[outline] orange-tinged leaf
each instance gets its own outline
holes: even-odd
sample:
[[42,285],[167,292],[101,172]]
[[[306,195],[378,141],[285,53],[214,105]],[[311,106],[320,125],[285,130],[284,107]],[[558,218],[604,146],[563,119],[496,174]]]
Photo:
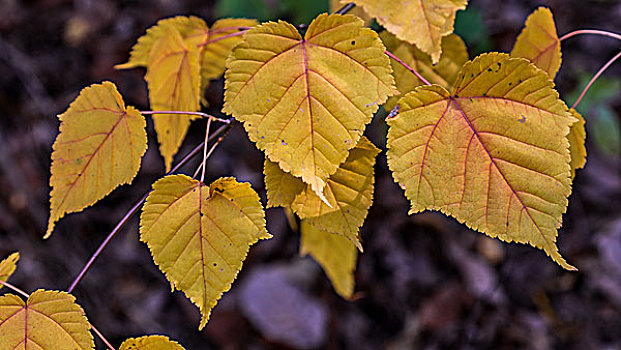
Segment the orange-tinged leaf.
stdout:
[[120,346],[119,350],[184,350],[184,348],[176,342],[169,340],[169,338],[165,336],[157,335],[152,335],[135,338],[130,338],[124,341]]
[[363,26],[362,20],[351,15],[330,15],[322,14],[313,21],[302,38],[294,26],[284,22],[269,22],[253,28],[246,33],[242,42],[234,48],[227,61],[225,103],[223,111],[243,122],[249,136],[271,161],[278,163],[279,167],[311,185],[314,191],[321,195],[326,181],[347,157],[348,151],[356,145],[365,127],[380,104],[384,103],[387,97],[396,92],[388,58],[384,53],[385,49],[375,32]]
[[[188,111],[193,112],[200,109],[200,90],[201,84],[199,54],[199,48],[194,45],[188,45],[183,39],[179,31],[174,28],[168,28],[164,33],[153,45],[149,58],[145,79],[148,85],[151,110],[157,111]],[[153,115],[154,124],[160,146],[160,152],[164,158],[166,171],[170,170],[173,159],[185,137],[191,121],[198,118],[194,115],[166,114]]]
[[[379,23],[400,39],[416,46],[422,51],[430,55],[433,63],[437,63],[442,53],[441,41],[443,37],[452,34],[456,12],[466,8],[468,0],[420,0],[416,1],[404,0],[354,0],[357,6],[362,6],[369,15],[376,18]],[[341,0],[342,4],[350,1]]]
[[[413,68],[428,81],[433,84],[436,84],[450,90],[462,66],[469,58],[466,46],[461,38],[455,34],[451,34],[442,38],[442,49],[443,53],[438,63],[434,65],[431,61],[431,57],[412,45],[398,39],[392,34],[384,30],[379,36],[388,50]],[[391,60],[397,87],[400,93],[404,94],[411,91],[418,86],[425,84],[401,64],[393,60]],[[385,105],[387,110],[393,109],[401,95],[390,97]]]
[[91,205],[108,194],[119,185],[130,183],[139,170],[142,156],[147,149],[146,125],[144,117],[133,107],[125,105],[115,85],[110,82],[104,82],[83,89],[65,112],[59,116],[60,122],[60,132],[53,146],[50,184],[52,188],[50,201],[51,209],[46,238],[50,236],[54,228],[54,224],[67,213],[78,212]]
[[[18,261],[20,256],[18,252],[14,252],[5,259],[0,262],[0,281],[6,282],[14,272]],[[0,289],[4,286],[0,285]]]
[[354,288],[354,274],[358,253],[356,247],[352,241],[338,234],[325,232],[320,230],[305,220],[301,220],[301,229],[300,255],[310,254],[324,270],[331,282],[336,292],[344,298],[351,298]]
[[[327,202],[323,200],[307,184],[305,190],[299,191],[304,184],[301,180],[281,170],[273,163],[266,161],[266,186],[268,193],[268,199],[273,203],[277,201],[273,197],[278,196],[278,205],[289,207],[305,221],[323,231],[332,232],[347,237],[362,251],[358,236],[359,229],[362,225],[372,204],[374,185],[374,170],[375,158],[379,151],[366,137],[362,136],[355,148],[351,150],[347,159],[327,181],[324,191],[324,195]],[[272,192],[275,187],[279,191]]]
[[8,294],[0,297],[0,349],[28,350],[33,349],[52,350],[63,350],[94,349],[94,342],[90,330],[90,325],[81,307],[75,303],[75,299],[71,294],[55,291],[38,290],[31,294],[26,303],[16,295]]
[[196,47],[208,39],[208,28],[204,21],[198,17],[192,16],[187,17],[183,16],[179,16],[171,18],[164,19],[157,22],[157,24],[149,28],[143,36],[139,38],[137,42],[132,48],[128,62],[114,66],[117,69],[127,69],[142,66],[146,67],[149,60],[149,55],[155,43],[163,37],[168,29],[172,28],[177,30],[183,38],[186,45]]
[[568,135],[569,147],[571,158],[570,164],[571,166],[571,177],[574,178],[576,170],[584,167],[586,163],[586,157],[587,153],[585,145],[586,134],[585,125],[585,121],[581,114],[573,108],[569,110],[572,116],[578,120],[570,127],[570,131]]
[[516,59],[504,54],[493,53],[482,55],[465,64],[457,79],[452,93],[437,85],[418,87],[399,101],[401,113],[388,121],[387,159],[394,178],[405,191],[412,204],[411,213],[427,210],[439,210],[474,229],[505,241],[527,243],[544,250],[552,259],[567,269],[575,269],[562,258],[555,243],[571,190],[569,144],[567,138],[570,125],[576,122],[558,96],[548,75],[524,59]]
[[528,17],[524,28],[518,37],[511,53],[511,57],[519,57],[527,59],[543,70],[547,72],[553,80],[560,67],[561,63],[561,52],[560,41],[557,34],[552,13],[548,8],[541,7],[536,10]]
[[209,37],[202,45],[204,49],[201,60],[201,80],[203,85],[203,89],[206,88],[210,80],[220,77],[224,73],[226,60],[235,45],[241,42],[242,38],[240,30],[243,28],[256,26],[259,23],[253,19],[228,19],[221,19],[215,22],[209,31]]
[[184,175],[170,175],[154,183],[153,190],[146,200],[141,216],[140,224],[141,240],[146,243],[151,251],[154,261],[165,274],[173,289],[179,289],[199,307],[202,317],[199,328],[203,328],[207,322],[211,311],[223,293],[229,290],[241,267],[250,247],[260,239],[272,238],[265,228],[264,212],[258,196],[248,183],[239,183],[232,178],[222,178],[207,186]]

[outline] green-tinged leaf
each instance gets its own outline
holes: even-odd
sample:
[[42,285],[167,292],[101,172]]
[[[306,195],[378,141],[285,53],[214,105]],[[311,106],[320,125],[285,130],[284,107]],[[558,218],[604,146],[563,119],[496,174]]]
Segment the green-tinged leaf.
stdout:
[[0,296],[0,349],[7,349],[76,350],[81,349],[94,349],[94,342],[90,330],[90,325],[81,307],[75,303],[75,298],[66,292],[39,290],[31,294],[26,303],[18,296],[11,294]]
[[130,338],[124,341],[120,346],[119,350],[184,350],[184,348],[176,342],[169,340],[169,338],[165,336],[157,335],[152,335],[135,338]]
[[586,157],[587,153],[585,145],[586,134],[585,125],[585,121],[581,114],[573,108],[569,110],[572,116],[578,120],[570,127],[570,131],[568,135],[570,155],[571,159],[570,163],[571,167],[571,177],[574,178],[576,169],[584,168],[586,161]]
[[511,53],[511,57],[519,57],[527,59],[543,70],[547,72],[553,80],[561,65],[561,54],[560,41],[557,34],[552,13],[548,8],[540,7],[531,14],[527,19],[524,28],[518,37]]
[[[163,34],[153,45],[149,58],[145,79],[148,85],[151,110],[157,111],[188,111],[193,112],[200,109],[200,92],[201,82],[199,56],[199,48],[194,45],[189,45],[185,43],[178,30],[174,28],[167,28]],[[170,170],[173,159],[185,137],[191,121],[198,118],[194,115],[166,114],[153,115],[154,124],[160,146],[160,152],[164,158],[166,171]]]
[[[404,0],[354,0],[357,6],[362,6],[369,15],[376,18],[379,23],[400,39],[416,46],[422,51],[430,55],[432,62],[437,63],[442,53],[441,41],[443,37],[452,33],[455,19],[456,11],[466,9],[467,0],[420,0],[416,1]],[[340,0],[344,5],[348,0]]]
[[142,211],[140,223],[141,240],[146,243],[151,251],[154,261],[165,274],[173,289],[179,289],[199,307],[202,317],[199,328],[202,329],[208,321],[211,310],[224,292],[228,291],[241,268],[250,247],[260,239],[272,238],[265,228],[264,212],[258,196],[248,183],[239,183],[232,178],[222,178],[207,186],[184,175],[172,175],[156,181]]
[[567,137],[571,125],[576,122],[558,96],[548,75],[524,59],[509,58],[506,54],[491,53],[480,56],[464,65],[451,93],[439,86],[420,86],[400,100],[401,113],[389,120],[387,159],[395,179],[405,191],[412,204],[411,214],[425,210],[439,210],[474,229],[505,241],[527,243],[544,250],[552,259],[567,269],[575,269],[562,258],[555,243],[571,189],[569,144]]
[[247,28],[256,26],[259,23],[253,19],[220,19],[214,23],[212,27],[209,31],[208,39],[202,44],[203,50],[201,61],[201,74],[202,90],[208,86],[210,80],[220,77],[224,73],[226,60],[232,49],[236,45],[242,40],[241,34],[243,34],[243,30]]
[[208,28],[204,21],[198,17],[192,16],[187,17],[183,16],[178,16],[172,18],[164,19],[157,22],[157,24],[149,28],[143,36],[139,38],[137,42],[133,47],[128,62],[114,66],[117,69],[127,69],[142,66],[146,67],[149,60],[149,55],[155,43],[165,36],[166,31],[172,28],[177,30],[180,34],[187,46],[197,46],[206,41],[208,37]]
[[282,21],[265,23],[248,31],[240,44],[235,47],[227,63],[224,113],[229,113],[242,122],[251,140],[284,170],[310,184],[315,192],[321,195],[326,181],[347,157],[348,151],[356,145],[365,127],[380,104],[384,103],[389,95],[396,93],[392,71],[383,45],[374,31],[363,27],[362,21],[351,15],[323,15],[317,17],[310,25],[303,39],[295,27]]
[[[380,37],[387,49],[389,51],[402,60],[424,77],[430,83],[439,85],[447,89],[450,89],[464,63],[468,60],[468,54],[467,49],[463,41],[456,34],[451,34],[442,38],[442,49],[443,53],[439,61],[436,65],[432,64],[430,56],[426,54],[412,45],[398,39],[393,35],[386,31],[380,33]],[[404,94],[411,91],[418,86],[425,84],[411,72],[398,62],[391,60],[397,87],[400,93]],[[395,106],[397,101],[402,95],[390,97],[385,105],[386,109],[390,110]]]
[[[323,200],[307,185],[305,190],[301,191],[302,181],[283,171],[274,164],[266,160],[266,184],[269,200],[275,205],[281,205],[290,208],[308,223],[323,231],[336,233],[347,237],[362,251],[358,236],[359,229],[362,225],[372,203],[374,184],[374,170],[375,158],[379,151],[367,138],[363,136],[356,147],[351,150],[347,159],[327,181],[324,192],[327,203]],[[277,190],[272,193],[272,188]]]
[[[0,262],[0,281],[5,282],[9,279],[14,272],[18,261],[20,256],[18,252],[14,252],[5,259]],[[4,286],[0,285],[0,289]]]
[[51,206],[49,222],[45,238],[51,236],[55,223],[67,213],[78,212],[98,201],[120,185],[130,183],[139,170],[142,156],[147,149],[146,125],[144,117],[133,107],[125,105],[115,85],[110,82],[104,82],[83,89],[65,112],[59,116],[60,122],[60,131],[53,146],[50,184],[52,188],[50,202]]
[[356,247],[351,240],[337,234],[321,231],[316,227],[308,223],[307,220],[301,220],[301,232],[300,253],[303,255],[310,254],[321,266],[330,280],[336,292],[344,298],[351,298],[354,288],[354,274],[358,253]]

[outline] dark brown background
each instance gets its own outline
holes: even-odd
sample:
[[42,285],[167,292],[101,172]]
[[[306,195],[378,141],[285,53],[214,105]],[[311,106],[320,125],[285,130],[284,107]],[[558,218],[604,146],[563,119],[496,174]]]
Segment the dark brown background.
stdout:
[[[298,235],[290,229],[281,209],[267,210],[268,229],[275,237],[254,246],[235,285],[216,307],[205,331],[198,332],[199,311],[179,292],[170,293],[169,284],[154,265],[145,245],[138,241],[136,218],[110,245],[74,293],[90,319],[117,347],[128,335],[167,334],[190,349],[284,349],[288,348],[371,349],[617,349],[621,348],[621,180],[619,155],[598,144],[589,126],[587,167],[578,173],[559,239],[560,252],[581,271],[573,273],[564,271],[540,251],[526,246],[498,243],[434,212],[407,216],[408,203],[388,172],[383,154],[378,157],[375,203],[361,232],[366,252],[360,257],[356,277],[357,301],[347,302],[336,295],[319,268],[297,255]],[[42,241],[48,215],[50,149],[59,127],[56,115],[63,112],[82,87],[103,80],[114,80],[128,103],[146,110],[148,103],[142,70],[116,71],[111,66],[126,60],[133,41],[160,18],[177,14],[196,14],[211,22],[216,18],[214,1],[0,0],[0,258],[19,250],[22,258],[12,282],[29,292],[40,288],[65,290],[91,254],[115,224],[164,171],[149,122],[150,141],[141,172],[131,186],[123,186],[94,207],[62,219],[50,240]],[[595,28],[621,32],[621,4],[617,1],[504,1],[472,0],[470,7],[479,11],[482,21],[464,24],[460,29],[465,37],[484,27],[483,41],[469,42],[472,52],[488,47],[509,52],[528,14],[540,4],[552,8],[560,35],[579,28]],[[619,42],[585,35],[563,43],[563,64],[557,80],[562,98],[584,85],[583,71],[592,74],[620,48]],[[265,198],[261,169],[263,159],[238,125],[208,162],[208,182],[221,176],[234,176],[248,182]],[[604,108],[618,128],[621,103],[619,91],[620,63],[606,72],[607,82],[594,96],[605,96],[582,106],[588,124],[595,125]],[[386,129],[380,114],[366,131],[375,144],[383,148]],[[214,81],[207,93],[212,113],[220,113],[223,81]],[[184,154],[201,140],[205,121],[195,122],[180,154]],[[198,158],[183,171],[191,174],[197,166]],[[278,0],[265,1],[267,7],[278,8]],[[286,18],[297,18],[288,11],[275,12]]]

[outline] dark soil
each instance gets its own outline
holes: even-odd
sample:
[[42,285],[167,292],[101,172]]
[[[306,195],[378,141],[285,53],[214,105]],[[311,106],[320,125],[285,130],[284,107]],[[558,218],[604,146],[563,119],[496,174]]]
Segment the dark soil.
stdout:
[[[621,159],[599,151],[588,139],[589,159],[585,170],[579,170],[559,238],[560,251],[580,272],[565,272],[540,251],[528,246],[502,243],[475,232],[436,212],[407,216],[408,203],[387,170],[385,155],[378,156],[375,201],[361,233],[365,249],[358,262],[355,301],[345,301],[335,294],[319,267],[298,255],[299,235],[291,229],[281,209],[267,209],[268,229],[275,237],[254,246],[235,284],[214,309],[206,329],[198,332],[199,312],[180,292],[170,293],[170,285],[152,261],[147,247],[138,239],[136,218],[113,240],[74,293],[90,319],[116,347],[127,337],[148,334],[166,334],[190,349],[286,349],[291,348],[368,349],[621,349]],[[131,186],[124,186],[93,207],[60,220],[51,239],[42,240],[48,217],[50,152],[59,124],[56,115],[64,111],[82,87],[104,80],[114,80],[128,103],[147,110],[148,104],[143,70],[115,71],[113,65],[125,61],[133,41],[160,18],[177,14],[195,14],[213,23],[214,1],[0,0],[0,259],[17,250],[22,254],[18,270],[10,282],[30,292],[40,288],[65,290],[94,251],[118,221],[165,171],[149,124],[150,144],[139,175]],[[621,3],[614,0],[587,1],[581,0],[520,1],[472,0],[470,6],[479,8],[495,49],[509,52],[526,16],[540,4],[552,8],[560,34],[585,27],[621,32]],[[209,182],[224,175],[248,182],[265,198],[262,174],[263,158],[238,124],[209,161],[207,174]],[[577,87],[576,71],[594,72],[619,50],[619,43],[610,39],[588,36],[568,40],[563,46],[563,65],[556,82],[563,97]],[[207,93],[211,113],[220,113],[223,82],[213,81]],[[184,154],[201,141],[205,121],[196,121],[180,153]],[[385,123],[377,117],[366,132],[375,144],[384,148]],[[621,93],[609,102],[618,119],[621,112]],[[605,75],[621,78],[621,65],[617,63]],[[183,171],[191,174],[199,163],[197,158]]]

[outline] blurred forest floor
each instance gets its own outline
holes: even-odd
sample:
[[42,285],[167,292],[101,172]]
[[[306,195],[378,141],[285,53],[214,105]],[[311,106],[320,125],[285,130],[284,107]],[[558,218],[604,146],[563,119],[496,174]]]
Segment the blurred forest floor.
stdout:
[[[234,286],[217,305],[204,332],[197,331],[199,312],[180,292],[170,293],[170,285],[153,263],[147,247],[138,240],[136,218],[116,237],[74,293],[92,321],[117,347],[126,337],[165,333],[189,349],[232,349],[621,349],[621,61],[609,69],[578,108],[587,119],[587,168],[578,172],[559,238],[560,251],[580,272],[565,272],[540,251],[527,246],[499,243],[435,212],[407,216],[408,202],[388,172],[384,153],[377,158],[375,200],[361,233],[366,251],[360,256],[356,276],[356,301],[345,301],[336,295],[317,264],[298,255],[299,235],[290,228],[282,209],[267,209],[268,229],[275,238],[255,244]],[[17,250],[22,258],[12,283],[26,290],[66,288],[113,226],[164,172],[149,121],[150,141],[141,172],[131,186],[123,186],[94,207],[62,219],[50,240],[42,240],[48,216],[50,152],[59,127],[56,115],[64,111],[82,87],[107,79],[116,82],[127,103],[147,110],[148,104],[143,70],[115,71],[112,65],[126,61],[132,43],[160,18],[180,14],[198,14],[210,23],[222,16],[250,16],[264,20],[280,18],[303,24],[328,8],[327,2],[284,0],[175,1],[171,0],[128,1],[96,0],[0,0],[0,259]],[[486,50],[510,51],[527,15],[540,5],[552,8],[560,35],[576,29],[593,28],[621,32],[621,2],[614,0],[573,0],[523,1],[472,0],[467,11],[458,13],[456,32],[464,37],[472,56]],[[581,36],[563,42],[563,63],[556,82],[562,96],[570,105],[594,72],[619,50],[620,43],[608,38]],[[250,182],[265,200],[262,172],[263,158],[238,124],[208,161],[208,182],[224,175]],[[385,148],[385,111],[378,113],[366,133],[379,148]],[[223,80],[212,81],[207,93],[211,113],[220,114]],[[185,154],[201,141],[206,121],[195,121],[179,155]],[[191,174],[198,164],[198,157],[182,171]]]

